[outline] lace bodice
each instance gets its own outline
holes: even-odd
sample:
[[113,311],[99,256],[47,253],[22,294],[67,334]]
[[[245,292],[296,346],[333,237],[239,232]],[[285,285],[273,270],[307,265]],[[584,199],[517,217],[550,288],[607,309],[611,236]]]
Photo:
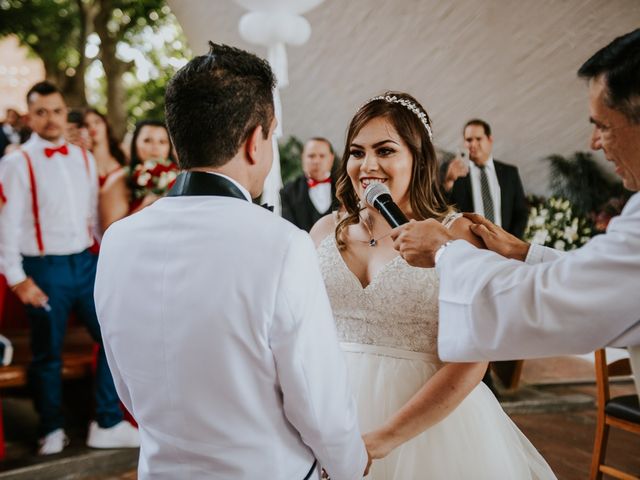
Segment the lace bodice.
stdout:
[[[406,263],[399,255],[383,266],[367,287],[363,288],[359,280],[347,267],[337,247],[334,234],[330,234],[322,241],[318,248],[320,265],[336,322],[340,341],[390,347],[437,355],[438,305],[439,282],[435,269],[429,269],[413,267]],[[457,214],[447,217],[443,223],[448,227],[461,215]]]

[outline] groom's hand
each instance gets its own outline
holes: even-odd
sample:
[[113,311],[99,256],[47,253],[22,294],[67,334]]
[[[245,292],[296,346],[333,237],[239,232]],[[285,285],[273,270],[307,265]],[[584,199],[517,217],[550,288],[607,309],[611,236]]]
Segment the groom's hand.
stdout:
[[464,217],[474,223],[470,227],[472,232],[483,240],[487,248],[505,257],[522,261],[526,259],[529,247],[529,244],[523,241],[491,222],[481,215],[473,213],[464,213]]
[[371,464],[372,466],[372,461],[373,459],[369,451],[367,450],[368,459],[367,464],[363,473],[363,477],[366,477],[368,474],[370,470]]
[[455,239],[450,231],[439,222],[433,219],[427,219],[429,220],[419,221],[412,220],[408,223],[396,228],[392,231],[391,236],[394,241],[394,247],[400,254],[410,265],[418,267],[429,268],[433,267],[435,263],[435,254],[440,247],[448,241]]

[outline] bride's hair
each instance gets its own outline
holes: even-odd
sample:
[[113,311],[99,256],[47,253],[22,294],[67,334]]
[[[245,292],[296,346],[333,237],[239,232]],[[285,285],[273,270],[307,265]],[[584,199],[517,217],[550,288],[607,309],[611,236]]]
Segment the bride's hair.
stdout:
[[391,123],[411,152],[413,161],[409,190],[409,199],[413,216],[417,220],[432,218],[442,220],[450,210],[440,187],[436,154],[431,139],[431,122],[425,110],[414,97],[408,94],[399,92],[387,92],[382,96],[373,98],[359,109],[351,121],[347,134],[344,152],[339,166],[336,187],[336,195],[347,213],[336,227],[336,240],[339,250],[346,248],[345,238],[347,226],[359,223],[360,202],[347,171],[347,163],[350,157],[350,146],[354,138],[369,121],[382,117]]

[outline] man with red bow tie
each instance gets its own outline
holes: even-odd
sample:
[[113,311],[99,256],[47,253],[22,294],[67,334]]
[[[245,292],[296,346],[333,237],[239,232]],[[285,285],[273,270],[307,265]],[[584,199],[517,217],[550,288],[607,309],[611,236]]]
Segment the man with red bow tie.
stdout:
[[72,307],[87,327],[92,336],[100,345],[96,376],[96,421],[90,425],[87,445],[98,448],[135,447],[139,445],[137,430],[123,420],[118,398],[103,350],[93,297],[97,257],[87,250],[93,243],[92,231],[97,209],[97,179],[95,160],[85,149],[66,143],[63,136],[66,124],[67,108],[59,89],[47,82],[39,82],[27,94],[29,124],[33,131],[31,138],[20,149],[6,156],[0,165],[0,179],[7,201],[0,213],[0,261],[9,286],[25,305],[30,323],[31,342],[33,358],[29,370],[29,382],[33,392],[35,405],[40,417],[38,454],[45,455],[60,452],[67,444],[62,413],[61,355],[67,320]]
[[314,137],[307,141],[302,151],[302,163],[303,175],[290,182],[281,190],[282,216],[303,230],[309,231],[316,221],[336,208],[338,204],[335,194],[335,185],[331,176],[334,159],[333,149],[329,141],[321,137]]

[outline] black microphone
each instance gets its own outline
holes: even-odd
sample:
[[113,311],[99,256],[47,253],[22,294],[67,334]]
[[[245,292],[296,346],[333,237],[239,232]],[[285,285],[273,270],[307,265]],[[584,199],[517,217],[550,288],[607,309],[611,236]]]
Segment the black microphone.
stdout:
[[383,183],[371,183],[366,187],[364,194],[366,203],[379,211],[391,227],[395,228],[408,222],[408,220],[398,206],[394,203],[389,190]]

